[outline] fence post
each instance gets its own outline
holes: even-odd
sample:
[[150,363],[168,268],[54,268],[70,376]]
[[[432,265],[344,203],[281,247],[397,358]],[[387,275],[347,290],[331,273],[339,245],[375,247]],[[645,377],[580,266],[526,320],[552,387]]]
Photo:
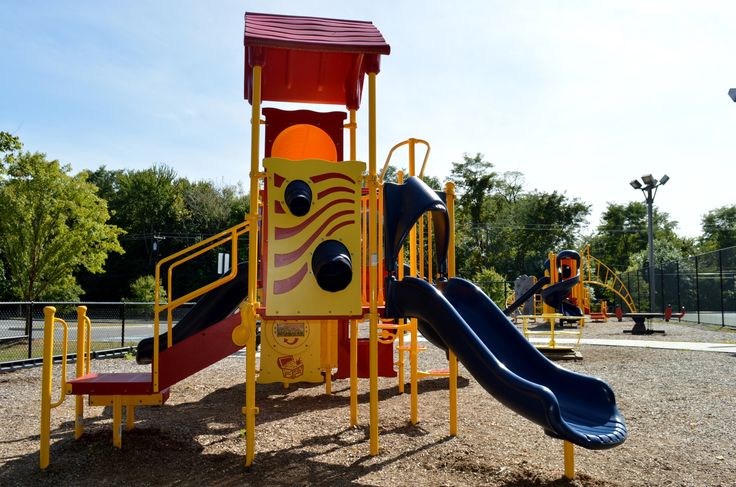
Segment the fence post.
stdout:
[[682,309],[681,300],[680,279],[680,274],[679,261],[676,261],[676,274],[677,292],[678,312]]
[[665,301],[664,276],[664,266],[663,264],[660,268],[660,282],[661,304],[661,312],[664,313],[666,308]]
[[636,295],[637,303],[638,303],[637,307],[639,307],[641,302],[640,289],[640,273],[638,269],[636,272]]
[[725,327],[725,320],[724,299],[723,276],[722,249],[719,249],[718,252],[719,268],[720,290],[720,304],[721,308],[722,322],[721,327]]
[[121,309],[120,307],[121,313],[121,348],[125,346],[125,328],[126,308],[126,304],[125,299],[122,299],[121,302]]
[[32,359],[32,351],[33,329],[33,315],[32,317],[33,309],[33,300],[28,305],[27,309],[26,318],[26,333],[28,337],[28,359]]
[[699,283],[699,264],[698,257],[696,254],[695,259],[695,275],[696,281],[695,279],[696,289],[696,297],[697,319],[697,323],[701,324],[700,323],[700,306]]

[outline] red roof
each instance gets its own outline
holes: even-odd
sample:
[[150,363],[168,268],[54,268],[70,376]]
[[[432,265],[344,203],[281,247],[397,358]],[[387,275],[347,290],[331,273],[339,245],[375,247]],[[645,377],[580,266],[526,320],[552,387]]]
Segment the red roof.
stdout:
[[251,69],[253,65],[262,65],[262,99],[273,101],[338,104],[357,109],[360,102],[364,73],[380,71],[380,55],[390,53],[390,48],[379,31],[371,22],[310,17],[249,13],[245,14],[245,96],[252,102]]

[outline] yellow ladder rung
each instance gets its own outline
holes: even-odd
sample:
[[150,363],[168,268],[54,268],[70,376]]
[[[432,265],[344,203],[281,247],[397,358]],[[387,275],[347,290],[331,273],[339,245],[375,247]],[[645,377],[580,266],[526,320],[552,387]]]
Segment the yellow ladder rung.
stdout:
[[[395,348],[400,351],[410,351],[413,349],[409,346],[399,346]],[[417,351],[426,351],[426,346],[419,346],[418,348],[417,346]]]
[[448,377],[449,375],[449,370],[432,370],[428,371],[418,371],[417,373],[419,378],[428,377]]

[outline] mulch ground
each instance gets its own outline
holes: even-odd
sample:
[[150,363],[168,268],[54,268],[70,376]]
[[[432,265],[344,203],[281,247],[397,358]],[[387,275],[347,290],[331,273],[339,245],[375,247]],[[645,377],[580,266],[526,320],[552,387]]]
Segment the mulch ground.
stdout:
[[[500,405],[461,367],[459,399],[459,436],[449,438],[447,379],[426,379],[420,383],[418,425],[409,424],[409,394],[398,394],[396,379],[380,379],[380,454],[375,457],[368,456],[367,423],[368,409],[367,380],[360,381],[360,427],[350,429],[348,380],[335,381],[332,396],[326,396],[322,385],[291,386],[258,385],[256,400],[261,412],[257,419],[256,462],[249,471],[243,467],[245,445],[241,409],[244,403],[244,358],[233,356],[173,386],[170,400],[162,408],[137,408],[135,430],[123,433],[123,449],[112,448],[111,408],[88,408],[85,435],[79,442],[73,439],[74,400],[68,400],[52,413],[51,466],[43,473],[38,467],[40,392],[40,368],[0,374],[0,398],[3,413],[0,428],[0,486],[55,485],[459,485],[525,486],[704,485],[736,486],[736,358],[733,354],[583,345],[581,361],[563,362],[559,365],[602,378],[612,385],[631,435],[623,445],[612,450],[592,451],[576,448],[576,480],[563,480],[562,442],[546,437],[541,429]],[[660,324],[668,335],[645,337],[650,339],[736,343],[736,333],[691,325]],[[632,323],[587,324],[585,337],[631,338],[621,332]],[[94,372],[148,370],[128,359],[93,361]],[[431,348],[421,355],[422,368],[446,367],[444,353]]]

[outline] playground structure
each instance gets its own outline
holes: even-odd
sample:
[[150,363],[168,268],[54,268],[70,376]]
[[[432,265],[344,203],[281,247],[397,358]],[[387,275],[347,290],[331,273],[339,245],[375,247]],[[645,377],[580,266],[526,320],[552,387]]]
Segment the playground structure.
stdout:
[[[579,346],[585,321],[585,317],[581,309],[576,305],[581,301],[583,290],[580,277],[580,255],[574,250],[564,250],[556,254],[550,252],[544,264],[545,275],[539,279],[524,293],[504,310],[504,314],[508,316],[524,302],[539,294],[542,304],[542,312],[529,315],[522,314],[517,316],[522,322],[522,332],[527,339],[534,337],[545,337],[547,342],[535,344],[543,353],[561,357],[571,356],[579,359],[579,354],[573,351]],[[577,340],[573,346],[561,346],[555,338],[561,336],[574,336]],[[536,323],[538,318],[549,325],[547,329],[530,329],[529,322]],[[562,330],[564,322],[572,322],[577,324],[577,330]]]
[[[151,366],[150,372],[105,374],[91,373],[84,332],[91,325],[80,308],[76,378],[68,380],[63,366],[60,401],[51,403],[51,363],[44,361],[41,430],[41,469],[49,465],[49,418],[51,409],[63,402],[66,395],[77,396],[76,438],[83,434],[83,397],[88,395],[91,405],[110,405],[113,409],[113,445],[121,447],[122,411],[125,405],[127,428],[133,428],[136,406],[165,404],[175,383],[245,347],[245,466],[251,466],[255,457],[257,383],[324,383],[329,395],[333,378],[350,378],[350,425],[358,424],[358,379],[369,379],[369,454],[378,455],[379,427],[378,376],[397,377],[403,392],[406,352],[409,356],[412,425],[418,422],[418,379],[441,374],[449,377],[449,435],[457,435],[457,381],[458,361],[500,402],[541,427],[545,433],[564,442],[565,476],[574,476],[573,445],[596,450],[621,445],[628,433],[617,407],[613,391],[605,382],[559,368],[537,351],[498,307],[476,285],[455,276],[454,233],[454,187],[450,182],[438,193],[422,182],[430,145],[419,139],[409,139],[393,147],[380,174],[377,165],[377,82],[381,57],[391,51],[378,29],[369,22],[246,13],[245,24],[245,96],[251,106],[250,208],[246,221],[161,260],[156,267],[157,287],[165,271],[168,297],[165,304],[156,299],[153,337],[138,344],[137,361]],[[178,295],[174,289],[176,268],[200,255],[228,245],[234,263],[230,271],[204,287]],[[580,255],[566,251],[550,256],[547,300],[559,302],[560,316],[583,321],[579,308],[566,301],[572,287],[580,282]],[[448,370],[422,372],[418,370],[418,332],[448,352]],[[366,78],[368,103],[368,162],[357,161],[357,120]],[[382,181],[392,153],[405,145],[408,151],[408,174],[395,184]],[[342,105],[348,112],[289,111],[261,105],[265,101]],[[52,345],[54,324],[67,325],[46,308],[46,345]],[[173,309],[196,298],[198,304],[174,327]],[[260,369],[256,371],[256,324],[261,323]],[[416,146],[427,146],[421,169],[416,168]],[[238,258],[238,241],[247,236],[247,259]],[[160,314],[166,313],[166,328],[161,334]],[[359,327],[368,328],[368,337],[359,338]],[[394,342],[398,342],[398,362],[394,364]],[[261,159],[261,126],[266,125]],[[348,144],[342,141],[347,128]]]
[[[580,253],[581,259],[579,267],[581,271],[581,288],[576,289],[573,297],[576,304],[582,303],[581,307],[584,314],[589,315],[591,319],[605,321],[609,315],[607,302],[602,300],[598,311],[593,310],[591,304],[591,294],[588,286],[600,287],[608,290],[620,299],[622,304],[626,306],[628,313],[636,313],[637,311],[633,298],[626,286],[617,273],[596,257],[591,254],[589,244]],[[507,314],[519,307],[527,300],[531,298],[531,294],[527,293],[517,299],[513,293],[508,301],[506,310]],[[534,288],[534,297],[541,301],[541,295],[537,292],[548,283],[544,283]],[[547,263],[545,263],[545,273],[546,269]],[[535,306],[535,310],[539,307]]]

